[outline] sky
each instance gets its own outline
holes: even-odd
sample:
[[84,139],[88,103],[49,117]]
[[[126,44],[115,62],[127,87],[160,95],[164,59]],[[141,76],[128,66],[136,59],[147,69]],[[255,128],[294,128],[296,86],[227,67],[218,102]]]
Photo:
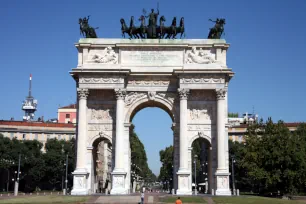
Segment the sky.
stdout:
[[[287,122],[295,122],[306,121],[306,100],[305,87],[306,68],[305,64],[306,54],[306,0],[258,0],[254,1],[238,0],[233,1],[223,0],[214,1],[198,0],[185,1],[181,0],[159,0],[160,14],[166,17],[166,25],[170,24],[173,17],[185,17],[186,38],[207,38],[208,29],[214,25],[207,19],[221,17],[226,18],[225,33],[224,39],[231,45],[227,54],[227,64],[236,73],[229,85],[229,111],[242,113],[254,111],[265,119],[270,116],[275,120],[283,120]],[[144,7],[148,11],[157,6],[157,0],[138,1],[134,0],[124,1],[111,1],[93,0],[89,1],[69,0],[54,0],[50,1],[32,0],[23,1],[11,0],[2,0],[0,6],[0,23],[1,27],[0,38],[1,51],[0,59],[1,63],[0,67],[1,73],[0,88],[1,94],[0,119],[9,119],[13,117],[17,120],[21,120],[23,113],[20,105],[28,93],[28,80],[31,72],[33,76],[33,83],[32,94],[38,101],[38,109],[36,116],[44,116],[45,119],[57,117],[57,107],[76,102],[75,82],[68,72],[77,65],[77,51],[74,45],[80,39],[78,20],[80,18],[91,14],[90,25],[100,28],[97,31],[98,36],[104,38],[121,38],[120,24],[119,19],[124,17],[128,23],[130,16],[140,16]],[[156,174],[160,166],[158,153],[160,149],[172,144],[171,119],[165,112],[156,108],[147,108],[137,113],[133,121],[136,127],[136,132],[144,144],[148,155],[149,165]]]

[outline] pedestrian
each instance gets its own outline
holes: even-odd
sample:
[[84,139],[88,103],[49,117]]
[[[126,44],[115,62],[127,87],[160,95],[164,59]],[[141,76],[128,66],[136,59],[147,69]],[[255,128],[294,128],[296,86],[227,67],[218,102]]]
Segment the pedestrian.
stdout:
[[182,204],[182,200],[181,202],[180,198],[179,196],[175,203],[176,204]]
[[142,192],[141,195],[141,204],[144,204],[144,192]]

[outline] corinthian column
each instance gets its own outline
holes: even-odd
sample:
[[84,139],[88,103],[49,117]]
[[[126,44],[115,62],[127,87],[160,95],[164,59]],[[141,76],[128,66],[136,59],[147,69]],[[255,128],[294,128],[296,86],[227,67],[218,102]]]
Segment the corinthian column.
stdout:
[[218,89],[216,90],[217,102],[217,142],[218,148],[217,146],[218,158],[218,162],[217,171],[221,171],[226,169],[226,161],[225,143],[225,107],[226,103],[225,98],[227,90],[225,89]]
[[77,153],[76,170],[72,173],[74,177],[73,178],[73,188],[71,192],[71,195],[87,195],[89,192],[90,184],[89,186],[87,185],[88,179],[88,175],[89,171],[86,168],[85,160],[87,151],[86,149],[87,131],[87,122],[86,118],[87,118],[86,112],[87,108],[87,98],[89,93],[88,89],[82,89],[78,88],[77,90],[78,96],[78,102],[79,106],[78,113],[78,125],[77,146]]
[[77,147],[77,159],[76,170],[81,169],[85,169],[85,159],[87,150],[86,149],[86,134],[87,130],[86,125],[87,127],[87,122],[86,118],[87,118],[86,114],[87,106],[87,98],[89,93],[88,89],[77,89],[78,97],[79,108],[78,113],[78,128]]
[[188,168],[188,160],[187,155],[188,157],[187,144],[187,101],[189,93],[189,89],[178,89],[179,94],[180,98],[180,143],[180,166],[179,171],[186,171]]
[[124,160],[123,156],[124,140],[124,114],[123,116],[124,108],[124,101],[126,94],[126,90],[124,89],[115,89],[116,99],[117,97],[116,110],[116,128],[115,157],[115,166],[114,171],[123,171],[123,166]]
[[115,164],[114,169],[112,173],[112,185],[111,194],[127,194],[129,190],[125,187],[126,177],[126,170],[124,167],[124,162],[125,164],[124,157],[125,148],[124,139],[124,101],[126,94],[126,90],[124,89],[115,89],[116,99],[117,97],[116,110],[116,126],[115,153]]
[[192,193],[191,190],[191,182],[190,175],[191,171],[188,167],[188,151],[187,130],[187,101],[189,93],[189,89],[178,89],[179,94],[180,98],[180,126],[179,141],[180,149],[179,147],[180,156],[179,154],[180,160],[179,169],[177,173],[178,177],[178,185],[177,194],[180,195],[187,195]]

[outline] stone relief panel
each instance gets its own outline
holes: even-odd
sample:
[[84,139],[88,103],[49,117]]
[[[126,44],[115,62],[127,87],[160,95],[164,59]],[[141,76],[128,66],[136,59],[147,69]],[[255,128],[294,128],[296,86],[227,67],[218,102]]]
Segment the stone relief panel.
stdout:
[[99,105],[91,104],[88,108],[88,123],[112,123],[114,120],[115,122],[115,116],[116,116],[114,108],[112,105]]
[[196,105],[189,105],[188,110],[188,123],[205,123],[205,122],[214,120],[215,116],[215,105],[213,104],[200,104]]
[[88,124],[88,131],[111,131],[115,128],[113,128],[113,124]]
[[190,49],[192,50],[187,50],[186,53],[185,59],[186,59],[185,63],[188,64],[194,64],[192,63],[199,64],[210,64],[217,63],[217,61],[215,59],[215,53],[212,53],[211,50],[204,49],[200,48],[195,47],[195,46]]
[[112,47],[107,47],[102,50],[100,49],[95,49],[90,51],[89,54],[88,58],[87,63],[92,63],[109,64],[117,64],[118,62],[118,53],[115,52]]

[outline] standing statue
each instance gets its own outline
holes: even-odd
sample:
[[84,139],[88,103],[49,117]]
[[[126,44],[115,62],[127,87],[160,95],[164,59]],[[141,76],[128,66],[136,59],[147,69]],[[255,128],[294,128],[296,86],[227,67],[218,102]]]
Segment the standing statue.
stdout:
[[151,9],[151,13],[147,16],[144,17],[149,18],[149,22],[147,30],[147,37],[150,38],[157,38],[157,34],[156,30],[157,24],[157,20],[159,13],[159,9],[157,9],[157,13],[154,12],[154,9]]
[[224,32],[225,19],[223,18],[219,19],[218,17],[215,22],[214,20],[208,19],[216,24],[215,25],[213,28],[210,28],[210,33],[209,31],[208,39],[220,39],[222,35]]
[[87,38],[97,38],[97,36],[95,30],[96,29],[98,29],[98,27],[96,28],[90,27],[88,23],[89,19],[90,16],[86,17],[88,18],[84,17],[83,19],[81,18],[79,18],[80,32],[80,34]]

